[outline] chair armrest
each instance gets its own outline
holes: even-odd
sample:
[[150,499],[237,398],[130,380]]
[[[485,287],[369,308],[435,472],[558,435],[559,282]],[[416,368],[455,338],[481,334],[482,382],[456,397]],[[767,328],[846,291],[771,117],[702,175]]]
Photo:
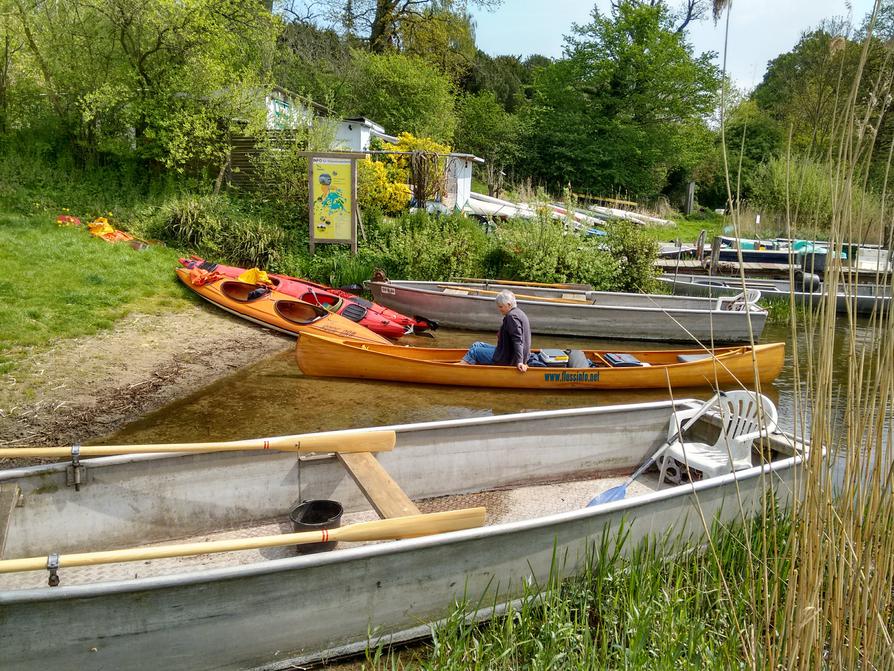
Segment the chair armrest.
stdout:
[[762,436],[771,432],[766,429],[760,429],[762,430],[755,431],[738,436],[733,439],[736,442],[743,443],[752,442]]

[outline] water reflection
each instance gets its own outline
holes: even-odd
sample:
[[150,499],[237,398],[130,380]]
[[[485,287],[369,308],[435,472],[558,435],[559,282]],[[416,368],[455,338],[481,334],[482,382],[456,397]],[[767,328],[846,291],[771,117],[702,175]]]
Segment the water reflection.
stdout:
[[[310,378],[299,372],[292,349],[261,361],[137,421],[98,442],[135,443],[218,440],[479,416],[524,411],[651,401],[669,398],[667,390],[619,391],[542,391],[462,388],[359,380]],[[790,330],[785,324],[766,327],[762,342],[788,341],[786,364],[776,384],[762,389],[778,406],[782,428],[792,428],[794,419],[794,386]],[[656,349],[655,343],[606,341],[542,336],[534,336],[534,346],[620,349]],[[435,339],[415,338],[411,344],[422,346],[465,347],[476,339],[493,340],[494,334],[440,330]],[[708,399],[711,389],[677,390],[676,395]],[[836,376],[843,373],[844,351],[836,360]],[[798,335],[799,351],[806,353],[807,335]],[[859,325],[861,340],[868,336],[865,325]],[[842,322],[837,328],[846,336],[847,326]],[[837,347],[844,347],[844,338],[836,338]]]

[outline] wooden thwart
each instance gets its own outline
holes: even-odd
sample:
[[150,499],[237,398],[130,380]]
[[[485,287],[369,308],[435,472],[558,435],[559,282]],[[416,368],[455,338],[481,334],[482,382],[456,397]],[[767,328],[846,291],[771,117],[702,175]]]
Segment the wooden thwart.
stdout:
[[383,518],[393,518],[420,514],[419,510],[373,455],[366,453],[339,453],[338,457],[354,481],[372,505],[378,514]]

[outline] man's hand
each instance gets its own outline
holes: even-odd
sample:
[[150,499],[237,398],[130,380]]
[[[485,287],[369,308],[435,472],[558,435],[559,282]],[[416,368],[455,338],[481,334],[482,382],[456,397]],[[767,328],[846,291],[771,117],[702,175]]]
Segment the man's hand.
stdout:
[[520,372],[524,373],[528,369],[528,365],[523,362],[521,362],[517,364],[517,368]]

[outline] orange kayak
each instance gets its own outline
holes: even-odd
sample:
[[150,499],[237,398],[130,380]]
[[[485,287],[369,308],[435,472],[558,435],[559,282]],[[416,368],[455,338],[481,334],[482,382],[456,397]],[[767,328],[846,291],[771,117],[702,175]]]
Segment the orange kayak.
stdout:
[[292,335],[308,332],[375,343],[389,344],[387,339],[348,319],[318,306],[307,303],[281,293],[263,284],[250,284],[226,278],[200,283],[191,278],[189,269],[177,268],[175,272],[184,284],[204,299],[233,314],[258,324]]

